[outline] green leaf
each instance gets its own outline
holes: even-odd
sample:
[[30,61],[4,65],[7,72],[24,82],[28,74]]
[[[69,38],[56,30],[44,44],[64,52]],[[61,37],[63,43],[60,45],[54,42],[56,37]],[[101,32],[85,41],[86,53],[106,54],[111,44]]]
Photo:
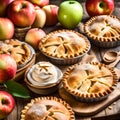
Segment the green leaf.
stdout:
[[28,90],[22,85],[21,84],[14,81],[8,80],[10,81],[5,82],[4,85],[7,89],[9,93],[10,92],[13,96],[17,97],[24,98],[30,98],[30,96]]

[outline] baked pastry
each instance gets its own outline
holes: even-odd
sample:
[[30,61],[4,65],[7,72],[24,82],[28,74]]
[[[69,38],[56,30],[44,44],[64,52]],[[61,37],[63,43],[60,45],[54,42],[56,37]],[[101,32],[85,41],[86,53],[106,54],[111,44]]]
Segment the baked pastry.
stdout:
[[29,45],[16,39],[9,39],[11,40],[0,41],[0,54],[10,54],[15,60],[17,64],[18,69],[19,68],[23,67],[26,63],[30,61],[31,58],[34,51],[33,50]]
[[89,102],[93,101],[97,101],[105,99],[114,89],[118,81],[117,76],[114,71],[113,69],[109,68],[105,65],[100,63],[80,63],[73,66],[70,66],[66,71],[63,76],[62,82],[65,89],[67,91],[71,94],[76,98],[79,100]]
[[117,17],[113,15],[99,15],[101,16],[97,16],[93,17],[85,23],[84,28],[85,34],[88,36],[92,43],[98,46],[103,47],[114,47],[120,45],[120,19]]
[[39,62],[35,64],[29,69],[26,71],[25,76],[25,81],[27,85],[32,91],[36,93],[46,95],[44,94],[49,94],[55,92],[58,88],[61,81],[61,79],[63,75],[60,69],[51,63],[46,61],[42,61],[40,62]]
[[90,48],[90,44],[87,38],[81,34],[72,30],[58,30],[53,32],[52,32],[45,36],[41,41],[39,45],[39,49],[41,50],[43,54],[50,58],[52,62],[60,64],[73,64],[75,62],[79,62],[75,60],[77,59],[79,60],[84,54],[88,52]]
[[74,115],[74,113],[71,108],[66,102],[59,98],[55,97],[41,97],[33,99],[32,98],[31,102],[26,105],[22,111],[21,118],[21,120],[75,120]]

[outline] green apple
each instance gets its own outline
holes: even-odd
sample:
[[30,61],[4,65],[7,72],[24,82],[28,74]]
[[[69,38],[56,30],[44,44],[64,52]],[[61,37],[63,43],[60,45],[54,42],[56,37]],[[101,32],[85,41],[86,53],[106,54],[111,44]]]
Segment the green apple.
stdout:
[[83,15],[83,8],[81,4],[78,2],[73,0],[71,1],[65,1],[60,4],[58,11],[58,20],[63,27],[65,28],[72,29],[76,27],[82,19]]

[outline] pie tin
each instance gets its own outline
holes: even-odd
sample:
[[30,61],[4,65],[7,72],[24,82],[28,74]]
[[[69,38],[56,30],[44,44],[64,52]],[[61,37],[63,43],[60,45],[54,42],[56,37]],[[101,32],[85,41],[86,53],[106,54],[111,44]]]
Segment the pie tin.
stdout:
[[116,47],[120,45],[120,40],[116,41],[98,41],[93,39],[89,37],[88,38],[91,42],[93,44],[96,46],[103,48],[111,48]]
[[27,61],[23,64],[22,64],[17,67],[17,71],[15,77],[11,80],[17,81],[21,79],[23,76],[24,78],[24,74],[28,67],[29,69],[33,64],[34,66],[36,57],[35,51],[31,46],[26,43],[25,43],[30,49],[31,51],[31,55]]
[[22,42],[20,42],[27,45],[27,47],[29,47],[31,54],[28,60],[26,60],[26,62],[24,64],[18,65],[17,70],[18,71],[28,63],[32,58],[35,53],[35,51],[28,43]]

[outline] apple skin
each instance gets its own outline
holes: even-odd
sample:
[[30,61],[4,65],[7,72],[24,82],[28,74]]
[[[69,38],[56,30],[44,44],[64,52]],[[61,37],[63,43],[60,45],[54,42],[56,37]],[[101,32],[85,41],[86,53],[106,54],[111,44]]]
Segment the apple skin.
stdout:
[[14,57],[12,57],[8,54],[0,54],[0,83],[2,83],[6,82],[6,81],[11,79],[14,78],[15,74],[16,76],[17,66],[16,61],[12,58]]
[[46,34],[42,29],[38,28],[33,28],[29,30],[26,34],[25,38],[25,42],[27,42],[29,44],[36,50],[38,49],[38,46],[40,41]]
[[86,10],[89,16],[104,15],[104,14],[108,15],[112,14],[112,13],[114,9],[114,0],[86,0],[85,6],[86,8]]
[[0,119],[2,119],[8,116],[13,110],[15,105],[15,101],[12,95],[6,91],[0,90]]
[[23,0],[16,0],[18,1],[13,1],[13,2],[9,4],[7,11],[8,18],[12,20],[11,21],[17,26],[22,27],[27,27],[32,25],[35,19],[36,15],[35,11],[34,6],[31,2]]
[[45,25],[48,26],[56,25],[58,22],[58,17],[57,19],[58,13],[58,9],[60,8],[56,5],[51,4],[44,6],[42,9],[45,11],[46,15],[46,21]]
[[45,11],[38,6],[35,6],[36,16],[36,17],[33,24],[32,25],[33,28],[43,28],[46,22],[46,15]]
[[49,0],[29,0],[30,2],[39,6],[40,7],[41,7],[45,6],[49,4]]
[[13,22],[9,19],[8,18],[4,18],[0,17],[0,40],[11,39],[13,37],[14,33],[14,26]]
[[0,17],[4,17],[6,15],[7,7],[13,0],[0,0]]
[[60,4],[58,12],[58,20],[63,27],[65,28],[72,29],[76,27],[82,19],[83,15],[83,10],[82,6],[79,2],[75,1],[64,1]]

